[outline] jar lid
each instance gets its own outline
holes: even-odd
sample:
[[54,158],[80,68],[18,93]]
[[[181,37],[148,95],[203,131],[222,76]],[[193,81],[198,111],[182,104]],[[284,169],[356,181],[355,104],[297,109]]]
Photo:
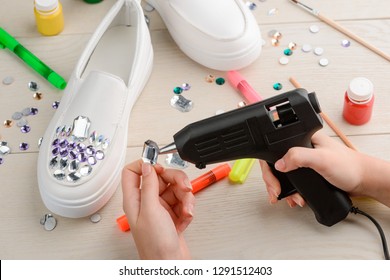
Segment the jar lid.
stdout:
[[58,0],[35,0],[35,6],[37,10],[45,12],[51,11],[57,8],[58,4]]
[[351,81],[347,90],[348,97],[356,101],[360,102],[370,100],[373,94],[373,85],[371,81],[366,78],[362,77],[357,77],[359,78],[355,78]]

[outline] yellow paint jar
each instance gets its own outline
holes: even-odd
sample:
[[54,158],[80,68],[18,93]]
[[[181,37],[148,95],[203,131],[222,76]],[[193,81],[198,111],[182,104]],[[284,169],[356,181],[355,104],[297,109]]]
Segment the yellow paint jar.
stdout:
[[34,0],[34,12],[38,31],[43,35],[47,36],[51,36],[59,34],[63,30],[64,26],[64,19],[63,15],[62,4],[57,0]]

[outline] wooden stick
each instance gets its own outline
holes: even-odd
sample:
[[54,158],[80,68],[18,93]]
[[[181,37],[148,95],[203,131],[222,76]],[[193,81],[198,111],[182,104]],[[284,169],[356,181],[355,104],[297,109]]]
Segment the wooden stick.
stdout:
[[390,61],[390,55],[387,54],[381,50],[366,41],[339,24],[331,19],[326,17],[319,13],[317,17],[332,27],[351,38],[370,50],[389,61]]
[[[357,150],[347,137],[326,114],[322,111],[320,114],[320,115],[329,126],[340,138],[348,147],[354,150]],[[297,88],[302,88],[300,84],[295,78],[291,77],[290,76],[289,81]]]
[[390,61],[390,55],[387,54],[381,50],[377,48],[352,32],[339,24],[333,20],[323,15],[317,10],[310,7],[296,0],[291,0],[293,3],[307,11],[315,16],[330,26],[354,40],[375,53],[389,61]]

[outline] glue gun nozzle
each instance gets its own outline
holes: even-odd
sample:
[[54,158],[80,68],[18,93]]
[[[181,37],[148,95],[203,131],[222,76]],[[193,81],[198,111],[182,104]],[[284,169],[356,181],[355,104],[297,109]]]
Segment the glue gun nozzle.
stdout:
[[175,143],[172,143],[168,145],[159,149],[159,154],[166,154],[173,153],[177,152],[177,149]]

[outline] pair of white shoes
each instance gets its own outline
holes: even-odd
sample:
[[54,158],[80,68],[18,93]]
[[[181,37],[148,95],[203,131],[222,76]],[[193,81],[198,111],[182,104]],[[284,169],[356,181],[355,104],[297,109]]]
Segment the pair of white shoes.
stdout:
[[[104,206],[112,196],[120,182],[120,176],[125,160],[129,117],[133,106],[149,78],[153,62],[153,52],[150,36],[139,0],[118,0],[107,14],[92,36],[79,60],[64,92],[60,105],[46,130],[40,149],[38,160],[38,181],[40,193],[44,203],[49,210],[61,216],[76,218],[91,215]],[[250,10],[239,0],[147,0],[161,15],[171,35],[184,53],[200,64],[210,68],[224,71],[239,69],[251,64],[259,56],[261,49],[261,38],[258,26]]]

